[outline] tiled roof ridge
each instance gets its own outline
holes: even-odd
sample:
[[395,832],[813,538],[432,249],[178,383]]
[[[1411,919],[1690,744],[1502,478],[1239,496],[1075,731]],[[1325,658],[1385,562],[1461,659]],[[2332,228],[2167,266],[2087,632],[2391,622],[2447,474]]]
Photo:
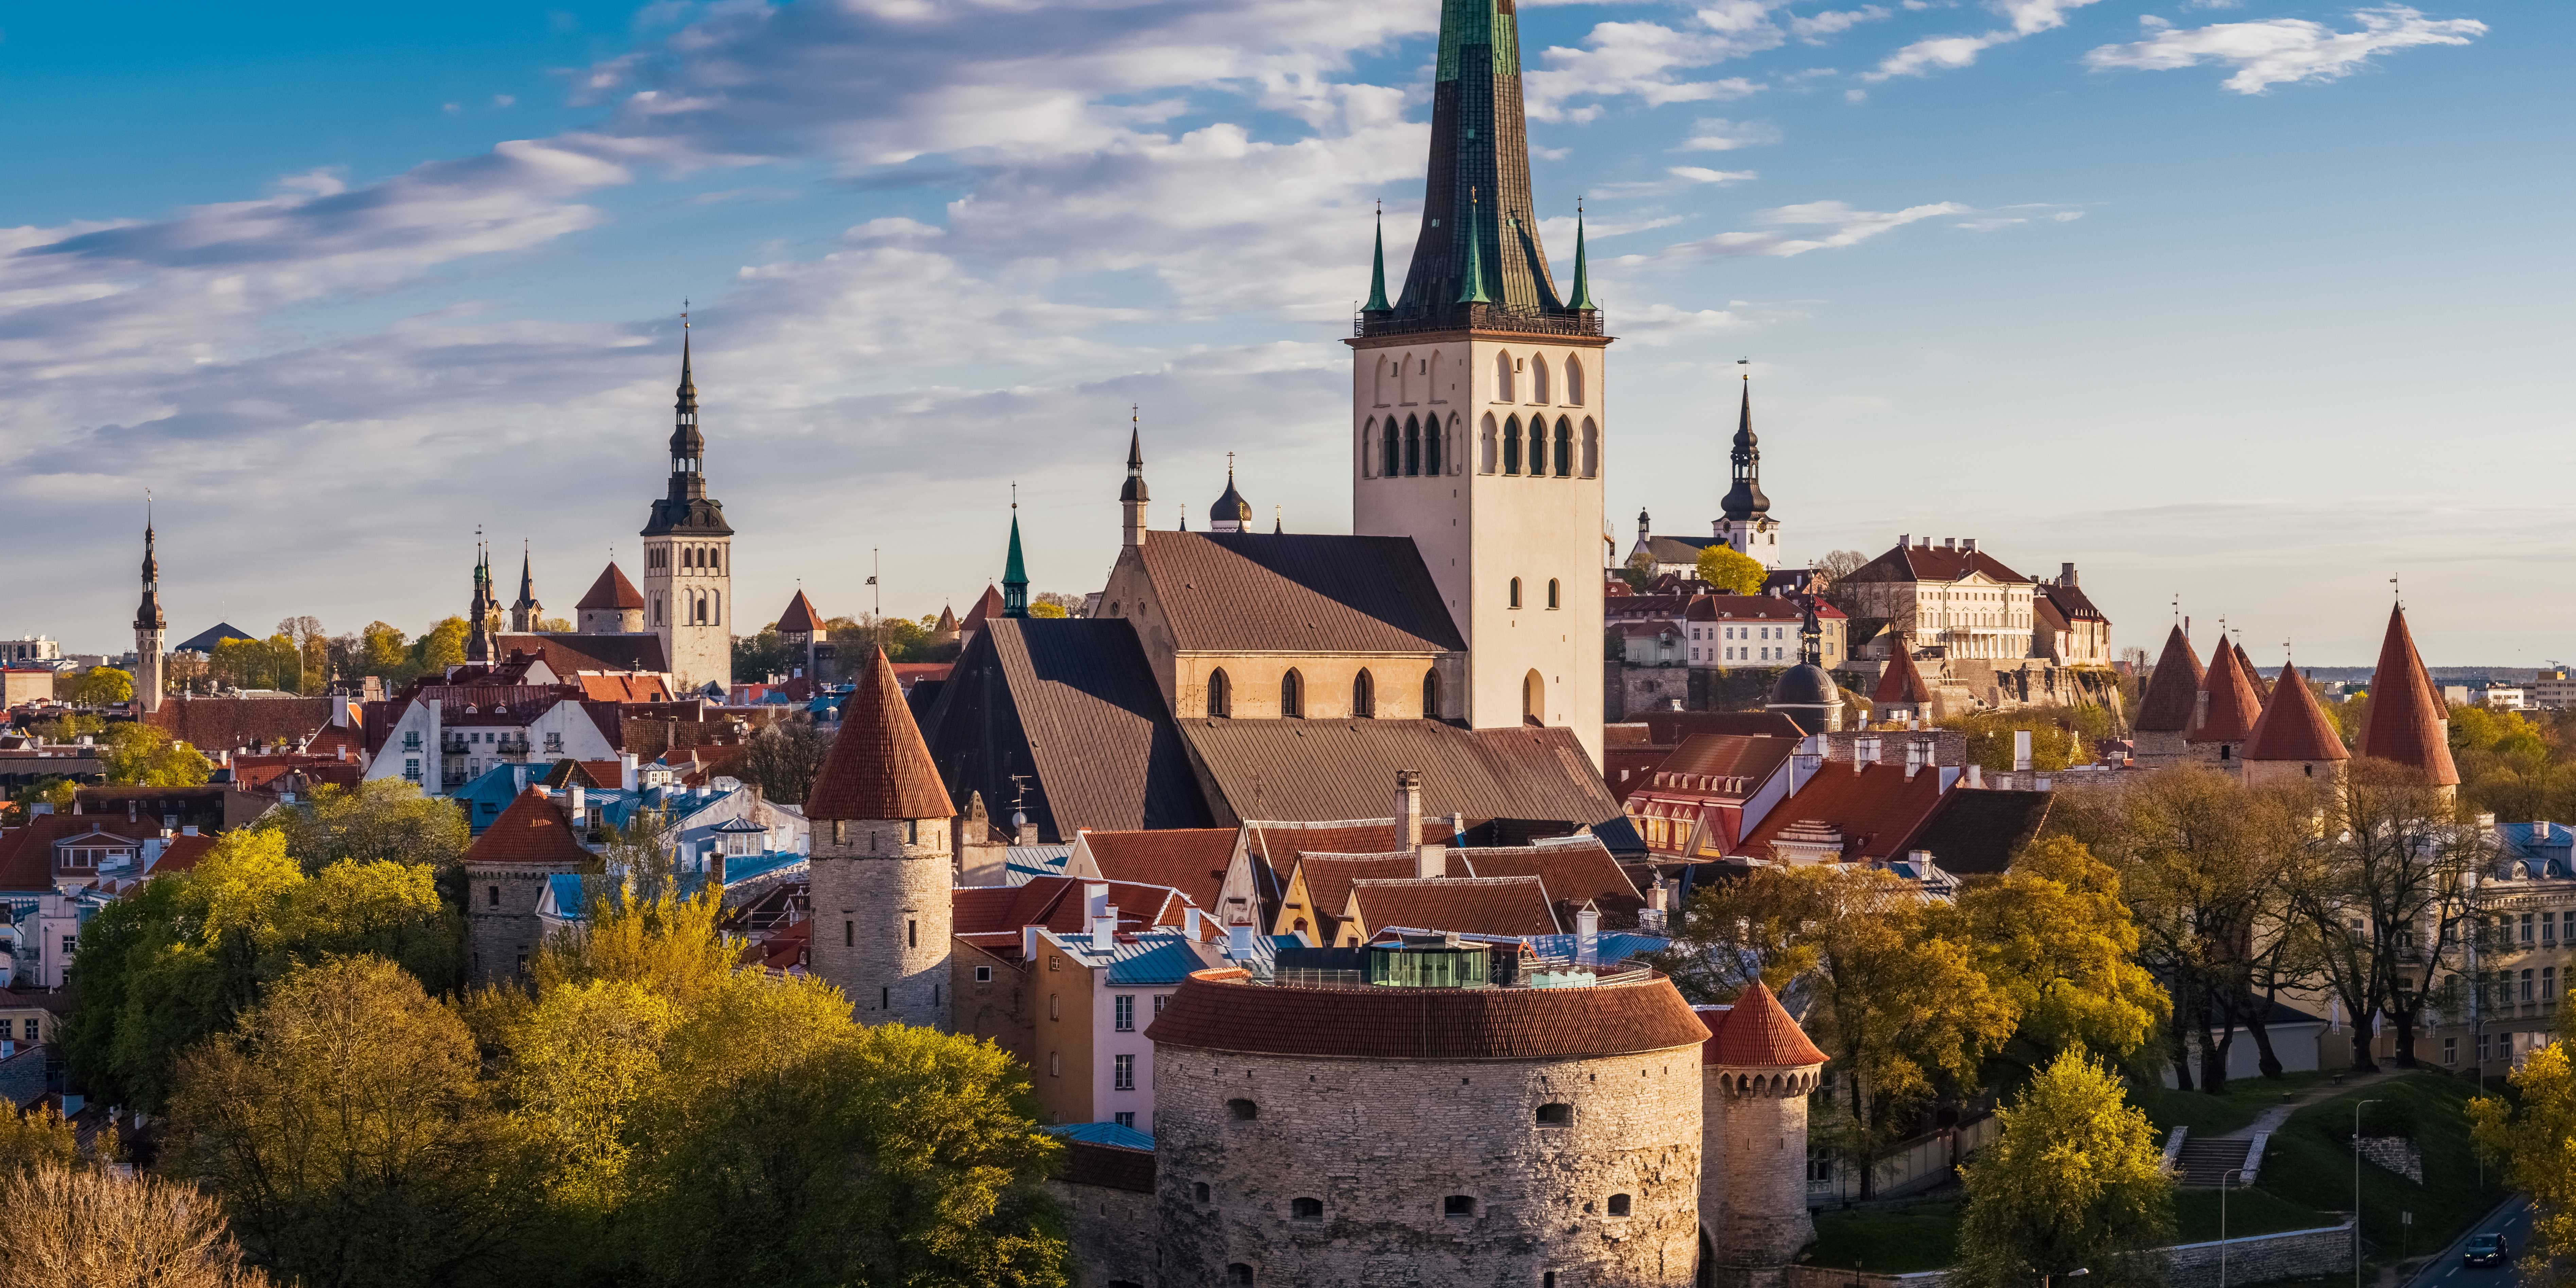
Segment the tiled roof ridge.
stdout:
[[823,629],[823,619],[801,587],[796,591],[787,607],[779,617],[776,629],[781,633],[814,633]]
[[2350,758],[2338,732],[2326,716],[2294,664],[2286,661],[2242,758],[2248,760],[2281,761],[2338,761]]
[[1272,986],[1253,982],[1240,966],[1197,971],[1185,979],[1145,1035],[1159,1046],[1350,1059],[1563,1060],[1699,1047],[1707,1041],[1708,1029],[1662,974],[1641,971],[1635,979],[1558,989],[1321,989]]
[[1890,660],[1873,695],[1873,703],[1899,703],[1926,705],[1932,700],[1928,687],[1914,661],[1910,641],[1905,633],[1900,631],[1894,634]]
[[612,559],[575,607],[575,611],[624,610],[642,610],[646,605],[644,597]]
[[1728,1066],[1791,1068],[1825,1064],[1828,1060],[1764,984],[1758,979],[1749,984],[1715,1021],[1707,1021],[1713,1034],[1703,1049],[1704,1063]]
[[2196,702],[2196,696],[2205,679],[2205,671],[2178,621],[2172,628],[2140,701],[2133,727],[2139,732],[2184,733],[2189,729]]
[[955,812],[942,778],[906,702],[883,649],[876,648],[844,703],[842,725],[809,793],[805,811],[809,819],[891,820],[896,819],[946,819]]
[[2240,742],[2250,735],[2261,708],[2261,699],[2233,643],[2222,639],[2200,689],[2208,697],[2193,728],[2185,735],[2190,742]]
[[571,823],[561,808],[547,792],[532,783],[476,839],[464,858],[469,863],[587,864],[592,857],[574,837]]
[[2401,606],[2393,606],[2381,653],[2373,676],[2357,749],[2364,756],[2389,760],[2415,768],[2434,786],[2452,786],[2461,780],[2447,745],[2447,707],[2422,662]]

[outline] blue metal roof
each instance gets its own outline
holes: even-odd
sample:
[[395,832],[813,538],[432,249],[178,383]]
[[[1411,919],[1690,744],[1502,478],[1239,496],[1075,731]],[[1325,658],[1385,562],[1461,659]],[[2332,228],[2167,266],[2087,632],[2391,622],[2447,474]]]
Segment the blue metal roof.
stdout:
[[1049,1126],[1046,1130],[1061,1137],[1093,1144],[1149,1151],[1154,1150],[1154,1140],[1150,1135],[1114,1122],[1089,1122]]
[[[1664,937],[1630,932],[1605,932],[1598,936],[1596,961],[1615,963],[1646,953],[1660,951],[1669,946],[1670,940]],[[1570,934],[1527,937],[1524,941],[1541,956],[1571,959],[1577,954],[1577,936]]]
[[1064,876],[1072,846],[1068,844],[1017,846],[1006,847],[1005,883],[1012,886],[1022,886],[1036,876]]

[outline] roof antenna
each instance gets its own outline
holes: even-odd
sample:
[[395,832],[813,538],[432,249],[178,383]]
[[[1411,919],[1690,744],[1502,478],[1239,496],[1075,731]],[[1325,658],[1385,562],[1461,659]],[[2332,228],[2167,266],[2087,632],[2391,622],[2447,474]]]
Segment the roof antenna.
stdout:
[[2388,579],[2392,589],[2392,593],[2397,607],[2402,610],[2403,606],[2402,590],[2398,576],[2393,575]]

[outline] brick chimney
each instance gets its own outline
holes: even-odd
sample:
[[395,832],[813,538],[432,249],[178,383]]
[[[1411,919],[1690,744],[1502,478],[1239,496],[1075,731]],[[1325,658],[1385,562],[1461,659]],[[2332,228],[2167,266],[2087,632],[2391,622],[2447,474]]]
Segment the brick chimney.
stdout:
[[1421,773],[1415,770],[1399,770],[1394,798],[1395,844],[1400,851],[1416,851],[1422,845],[1422,810]]

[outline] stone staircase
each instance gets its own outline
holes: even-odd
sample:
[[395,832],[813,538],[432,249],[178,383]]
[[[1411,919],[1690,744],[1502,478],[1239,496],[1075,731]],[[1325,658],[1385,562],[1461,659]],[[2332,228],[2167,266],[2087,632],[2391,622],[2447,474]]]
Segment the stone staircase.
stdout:
[[2185,1187],[2200,1188],[2216,1188],[2229,1182],[2229,1173],[2246,1167],[2249,1153],[2256,1141],[2246,1138],[2216,1138],[2194,1137],[2184,1140],[2176,1162],[2179,1184]]

